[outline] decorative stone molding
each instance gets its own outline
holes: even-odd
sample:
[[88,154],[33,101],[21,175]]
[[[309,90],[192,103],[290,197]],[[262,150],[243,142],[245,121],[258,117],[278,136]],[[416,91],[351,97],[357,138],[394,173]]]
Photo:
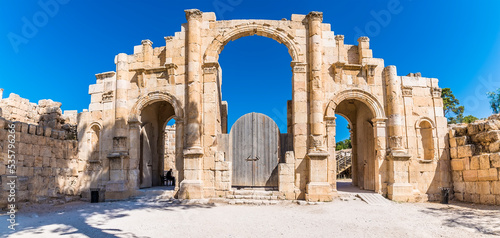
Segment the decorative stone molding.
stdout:
[[369,37],[365,36],[362,36],[358,38],[358,42],[369,42],[369,40],[370,42]]
[[192,19],[197,20],[201,20],[203,15],[203,14],[200,10],[196,9],[187,9],[189,10],[185,10],[185,15],[187,20],[191,20]]
[[106,78],[110,78],[114,76],[115,76],[116,73],[113,71],[109,71],[111,72],[107,72],[96,74],[95,75],[95,76],[97,80],[101,80]]
[[431,94],[433,97],[434,98],[441,98],[442,89],[437,87],[433,87],[432,89],[431,87]]
[[213,74],[217,73],[219,67],[219,63],[217,62],[207,62],[202,65],[203,73],[206,74]]
[[402,89],[402,93],[403,97],[412,97],[413,93],[412,95],[412,90],[413,88],[409,86],[403,86]]
[[322,22],[323,20],[323,12],[313,11],[309,13],[306,17],[308,20],[313,21],[318,21]]
[[368,64],[363,67],[365,71],[367,78],[368,84],[373,84],[374,82],[375,70],[377,66],[378,65],[374,65]]
[[143,45],[147,45],[152,46],[153,44],[153,42],[151,40],[147,39],[146,40],[142,40],[141,43]]
[[402,136],[391,136],[393,137],[389,137],[390,148],[397,149],[403,149]]
[[175,38],[172,36],[167,36],[165,37],[164,38],[166,42],[170,42]]
[[114,91],[108,91],[102,94],[102,102],[111,102],[114,96]]
[[335,40],[338,41],[342,41],[343,43],[344,39],[344,35],[335,35]]
[[291,64],[292,69],[293,73],[305,73],[306,71],[307,64],[305,63],[292,61]]

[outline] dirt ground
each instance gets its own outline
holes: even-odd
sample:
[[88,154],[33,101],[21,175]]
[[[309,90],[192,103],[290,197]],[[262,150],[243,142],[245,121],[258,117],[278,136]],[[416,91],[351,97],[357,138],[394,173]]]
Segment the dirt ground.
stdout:
[[0,216],[0,233],[5,237],[335,237],[340,235],[344,237],[489,237],[500,236],[500,206],[486,206],[452,202],[448,205],[433,203],[391,203],[387,205],[370,205],[354,197],[350,198],[316,205],[300,205],[293,203],[265,206],[210,204],[189,205],[170,200],[137,199],[126,201],[99,203],[95,204],[79,202],[53,207],[39,206],[21,211],[17,215],[19,225],[14,233],[9,232],[5,215]]

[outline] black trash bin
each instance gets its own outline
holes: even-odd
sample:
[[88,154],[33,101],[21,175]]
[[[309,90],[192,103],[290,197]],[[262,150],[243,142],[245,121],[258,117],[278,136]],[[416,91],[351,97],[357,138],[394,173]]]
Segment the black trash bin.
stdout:
[[441,204],[448,204],[449,202],[449,196],[450,188],[441,188],[441,196],[442,194],[441,200]]
[[91,203],[98,203],[99,201],[99,191],[91,191]]

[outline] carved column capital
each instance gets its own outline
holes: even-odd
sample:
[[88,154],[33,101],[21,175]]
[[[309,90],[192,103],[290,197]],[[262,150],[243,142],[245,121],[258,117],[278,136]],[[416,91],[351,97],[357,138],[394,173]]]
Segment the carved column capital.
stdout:
[[203,73],[206,74],[212,74],[216,73],[219,67],[219,63],[217,62],[207,62],[202,65]]
[[306,71],[307,64],[305,63],[293,61],[291,62],[292,72],[295,73],[305,73]]
[[196,9],[187,9],[189,10],[185,10],[185,15],[187,20],[201,20],[202,18],[202,14],[203,14],[200,10]]
[[311,12],[307,15],[307,19],[310,21],[318,21],[322,22],[323,20],[323,12],[313,11]]

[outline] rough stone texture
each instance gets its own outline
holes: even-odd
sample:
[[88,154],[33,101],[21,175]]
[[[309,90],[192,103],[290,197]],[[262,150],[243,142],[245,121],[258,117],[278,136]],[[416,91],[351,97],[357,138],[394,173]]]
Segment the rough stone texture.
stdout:
[[[14,149],[15,154],[17,182],[16,201],[18,204],[31,203],[42,203],[59,204],[74,200],[80,199],[80,194],[81,188],[85,186],[85,177],[86,163],[78,158],[78,146],[76,140],[67,140],[66,131],[47,128],[44,130],[39,130],[44,127],[38,125],[15,122],[16,127]],[[11,174],[6,171],[8,148],[9,143],[7,140],[9,133],[7,129],[12,122],[0,117],[0,174],[1,178],[0,183],[2,190],[0,194],[0,207],[6,207],[8,188],[7,184],[9,180],[6,176]]]
[[[500,142],[498,127],[499,123],[498,119],[500,115],[492,115],[486,120],[481,120],[470,124],[450,125],[449,129],[450,143],[450,150],[452,154],[451,166],[453,171],[453,186],[455,198],[461,201],[493,205],[494,204],[500,205],[499,201],[500,195],[499,187],[500,183],[500,155],[498,152],[497,146]],[[457,151],[455,155],[453,151]]]

